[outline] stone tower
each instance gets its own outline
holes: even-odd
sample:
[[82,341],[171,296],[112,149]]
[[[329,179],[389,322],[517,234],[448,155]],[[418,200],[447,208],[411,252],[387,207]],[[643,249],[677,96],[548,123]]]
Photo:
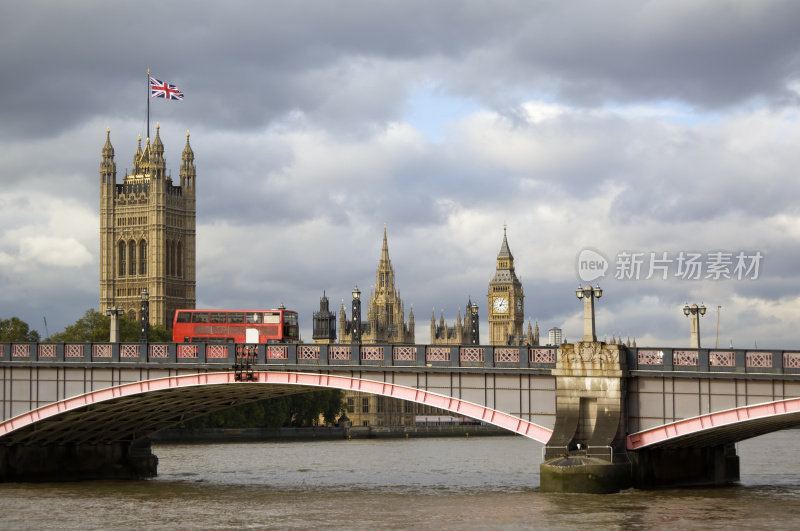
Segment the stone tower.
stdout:
[[[376,281],[368,305],[366,322],[362,324],[362,343],[415,343],[415,330],[413,308],[410,310],[407,324],[405,320],[404,307],[395,286],[394,272],[389,257],[386,229],[384,226],[383,241],[381,255],[376,273]],[[339,343],[349,343],[352,338],[352,323],[346,320],[343,304],[339,313]]]
[[196,265],[195,228],[196,204],[195,186],[196,170],[187,132],[180,170],[180,185],[174,185],[171,176],[167,174],[163,146],[157,124],[152,146],[148,138],[144,150],[139,139],[131,172],[125,176],[122,183],[116,183],[116,163],[108,129],[100,167],[100,313],[111,307],[123,308],[129,318],[137,320],[143,289],[149,293],[149,322],[171,328],[174,311],[179,308],[195,308],[195,274]]
[[506,235],[505,227],[502,245],[496,259],[496,272],[489,284],[488,295],[488,313],[490,345],[519,345],[523,340],[524,306],[524,296],[522,286],[515,273],[514,266],[514,260],[509,248]]
[[313,313],[313,329],[312,338],[315,344],[327,344],[334,343],[336,338],[336,317],[333,313],[329,311],[329,302],[327,296],[323,292],[323,296],[320,300],[320,311]]

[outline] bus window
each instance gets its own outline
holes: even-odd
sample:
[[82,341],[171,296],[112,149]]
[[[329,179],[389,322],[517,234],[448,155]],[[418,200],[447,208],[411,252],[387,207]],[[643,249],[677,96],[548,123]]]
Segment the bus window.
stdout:
[[280,313],[276,312],[265,312],[264,317],[264,324],[280,324]]
[[285,312],[284,317],[286,325],[297,326],[298,324],[297,314],[292,312]]
[[192,322],[195,323],[208,323],[209,317],[209,316],[208,312],[196,312],[192,314]]
[[223,324],[227,322],[227,316],[226,312],[210,312],[210,323]]
[[179,323],[189,323],[191,318],[191,312],[185,311],[178,311],[177,314],[176,322]]
[[249,324],[260,324],[262,321],[262,313],[260,312],[248,312],[246,315],[246,323]]
[[230,312],[228,315],[228,322],[231,323],[235,323],[239,324],[244,323],[244,313],[242,312]]

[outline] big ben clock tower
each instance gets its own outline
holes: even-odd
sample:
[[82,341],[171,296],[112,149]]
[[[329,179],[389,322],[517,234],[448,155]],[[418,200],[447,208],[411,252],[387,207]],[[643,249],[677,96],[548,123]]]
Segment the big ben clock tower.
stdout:
[[488,296],[488,313],[490,344],[495,345],[520,344],[523,339],[524,305],[524,296],[522,286],[515,273],[513,257],[508,246],[505,226],[504,235],[500,251],[497,256],[496,271],[493,280],[489,283]]

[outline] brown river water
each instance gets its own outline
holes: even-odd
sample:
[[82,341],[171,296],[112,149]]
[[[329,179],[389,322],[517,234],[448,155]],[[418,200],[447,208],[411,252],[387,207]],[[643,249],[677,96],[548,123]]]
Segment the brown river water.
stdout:
[[302,529],[322,527],[341,529],[739,529],[800,529],[800,430],[787,430],[740,443],[741,484],[729,488],[647,491],[629,490],[613,495],[550,494],[539,491],[538,469],[543,445],[518,436],[208,444],[154,444],[159,460],[159,477],[145,481],[97,481],[55,484],[0,484],[0,529]]

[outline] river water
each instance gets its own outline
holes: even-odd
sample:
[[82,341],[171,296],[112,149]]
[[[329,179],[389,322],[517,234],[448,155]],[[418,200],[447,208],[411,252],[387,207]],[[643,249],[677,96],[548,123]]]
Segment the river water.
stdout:
[[538,490],[542,445],[521,437],[436,438],[333,441],[153,445],[159,460],[159,478],[139,482],[96,481],[61,484],[0,484],[1,529],[175,529],[204,528],[235,529],[303,529],[314,527],[361,529],[381,528],[386,529],[675,529],[800,529],[800,461],[797,457],[799,430],[787,430],[740,443],[741,485],[727,488],[650,491],[630,490],[611,495],[548,494]]

